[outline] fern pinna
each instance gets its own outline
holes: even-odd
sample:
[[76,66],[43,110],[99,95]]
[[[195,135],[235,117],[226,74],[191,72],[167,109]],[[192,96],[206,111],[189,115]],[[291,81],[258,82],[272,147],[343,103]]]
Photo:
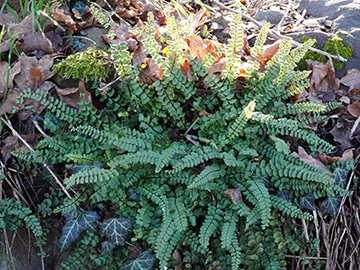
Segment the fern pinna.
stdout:
[[[303,196],[311,194],[316,198],[347,194],[344,189],[336,184],[331,173],[312,166],[288,155],[295,149],[284,140],[286,135],[296,138],[311,151],[331,152],[334,147],[304,127],[311,119],[320,119],[322,114],[336,107],[335,103],[319,105],[308,102],[286,105],[284,100],[308,88],[307,71],[294,71],[297,62],[303,57],[312,42],[307,42],[301,47],[291,50],[291,43],[283,40],[276,55],[260,68],[260,63],[254,60],[248,70],[242,72],[243,36],[240,16],[235,15],[231,24],[230,39],[228,45],[214,45],[191,32],[191,27],[178,27],[174,18],[168,17],[169,30],[164,37],[160,37],[154,16],[149,12],[148,23],[135,30],[136,38],[144,49],[147,57],[141,65],[135,63],[125,41],[111,46],[106,59],[113,59],[112,65],[121,79],[120,85],[103,94],[102,100],[107,102],[109,110],[99,113],[87,103],[79,109],[88,113],[80,114],[57,100],[50,99],[39,91],[24,91],[18,101],[28,98],[37,99],[61,120],[71,127],[66,131],[40,143],[33,154],[39,161],[40,154],[56,157],[53,161],[66,163],[73,175],[65,179],[66,187],[77,192],[73,199],[66,199],[62,210],[68,222],[74,222],[80,218],[68,215],[79,207],[109,209],[116,204],[117,210],[113,213],[118,219],[105,231],[88,212],[79,213],[82,219],[88,220],[87,235],[102,244],[105,253],[97,255],[100,261],[125,269],[131,264],[125,255],[132,245],[147,254],[137,258],[149,258],[148,268],[143,260],[141,269],[164,269],[178,264],[172,257],[174,251],[182,253],[188,269],[204,269],[206,265],[224,269],[286,269],[285,253],[298,251],[293,246],[300,240],[283,235],[279,227],[284,214],[294,218],[313,220],[313,216],[300,206],[299,202]],[[265,25],[251,51],[252,59],[262,54],[269,25]],[[111,240],[116,234],[125,237],[125,232],[116,232],[121,226],[125,228],[128,246],[118,248],[126,242],[115,242]],[[142,76],[147,69],[155,69],[151,80],[144,80]],[[101,117],[116,120],[112,123],[101,121]],[[191,44],[208,47],[205,52]],[[70,241],[62,239],[62,246],[67,247]],[[152,252],[157,259],[154,265]],[[305,112],[307,119],[301,118]]]

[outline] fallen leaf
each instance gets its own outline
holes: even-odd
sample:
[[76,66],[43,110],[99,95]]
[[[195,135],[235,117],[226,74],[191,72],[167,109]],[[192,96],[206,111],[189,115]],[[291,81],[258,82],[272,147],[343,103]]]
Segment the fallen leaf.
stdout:
[[144,63],[144,61],[146,58],[145,46],[143,44],[139,44],[141,45],[136,46],[136,48],[133,53],[133,59],[132,57],[133,64],[138,64],[138,66],[139,66]]
[[11,154],[11,152],[19,148],[18,140],[17,137],[13,136],[8,136],[2,141],[3,145],[1,148],[1,153],[3,162],[6,163],[9,158],[10,158]]
[[131,37],[131,31],[130,26],[124,23],[116,24],[118,23],[114,23],[110,26],[109,31],[110,32],[114,32],[115,34],[114,38],[110,38],[110,35],[108,34],[102,36],[103,39],[110,45],[116,45],[120,43],[121,42],[126,41]]
[[224,192],[226,194],[230,196],[231,200],[234,205],[237,205],[237,201],[242,201],[242,196],[241,189],[239,188],[235,188],[237,189],[229,189]]
[[158,80],[159,80],[162,78],[163,70],[159,67],[154,59],[150,58],[146,58],[144,61],[145,68],[140,70],[139,77],[139,82],[144,83],[151,84]]
[[353,103],[348,106],[347,107],[348,112],[353,116],[357,118],[358,117],[360,116],[360,102],[358,101],[357,101]]
[[194,79],[192,75],[191,65],[188,60],[184,58],[182,62],[181,63],[180,69],[182,74],[186,77],[189,82],[194,81]]
[[298,158],[302,161],[311,165],[317,168],[319,168],[325,171],[329,171],[327,167],[319,160],[307,153],[303,147],[299,146],[298,149],[298,153],[294,152],[289,155]]
[[345,161],[353,159],[354,155],[353,152],[354,148],[350,148],[346,150],[345,150],[342,155],[341,157],[327,157],[327,159],[331,162]]
[[79,108],[80,106],[78,103],[83,100],[89,101],[91,105],[92,103],[91,94],[87,91],[83,80],[80,80],[78,86],[79,87],[71,88],[66,88],[62,89],[56,86],[55,87],[61,101],[68,105],[69,105],[75,108]]
[[32,33],[33,32],[28,32],[23,35],[18,37],[16,42],[15,43],[16,47],[19,52],[19,53],[24,52],[25,54],[36,53],[36,51],[40,51],[44,54],[50,54],[54,52],[53,49],[53,45],[51,41],[42,33],[38,32]]
[[[9,66],[7,62],[3,61],[1,61],[0,64],[0,78],[4,78],[0,80],[0,98],[4,97],[6,88],[6,84],[8,68]],[[16,62],[10,70],[8,84],[8,90],[12,89],[13,87],[13,81],[15,76],[20,73],[21,69],[21,65],[20,62]]]
[[50,10],[54,10],[53,11],[51,15],[52,19],[54,20],[61,26],[65,29],[65,31],[64,35],[67,36],[72,36],[75,31],[80,30],[77,28],[79,28],[77,24],[72,17],[72,15],[69,9],[66,4],[62,3],[59,6],[59,2],[55,2],[51,7],[50,5]]
[[317,61],[307,60],[308,66],[311,71],[312,71],[311,75],[309,93],[312,98],[319,103],[336,100],[335,99],[340,86],[339,79],[335,78],[335,71],[330,57],[326,64]]
[[186,39],[187,44],[188,44],[190,55],[197,57],[201,60],[202,60],[204,56],[210,54],[215,57],[215,62],[216,62],[220,59],[218,55],[216,53],[216,48],[214,44],[212,42],[208,41],[209,42],[204,41],[201,37],[194,34],[192,34],[190,39]]
[[179,265],[174,267],[174,270],[180,270],[182,269],[181,264],[183,263],[180,252],[179,251],[175,249],[173,252],[172,256],[175,260],[176,261],[180,264]]
[[[53,64],[53,56],[49,55],[46,55],[39,60],[35,57],[21,56],[20,55],[18,59],[21,65],[21,72],[14,77],[14,81],[18,89],[24,89],[31,88],[34,81],[30,78],[35,74],[31,74],[30,71],[33,67],[34,68],[38,69],[41,73],[41,81],[44,81],[52,77],[52,73],[50,70]],[[38,72],[37,75],[37,79],[39,79],[40,75]]]
[[349,69],[348,71],[347,69],[347,74],[343,77],[341,78],[340,83],[349,87],[349,90],[358,89],[360,89],[360,70],[356,69]]
[[271,59],[277,52],[281,43],[281,40],[279,40],[269,45],[265,45],[264,47],[264,51],[262,55],[262,58],[266,61]]
[[350,136],[350,133],[353,125],[353,121],[351,121],[345,118],[341,117],[339,117],[334,127],[329,133],[333,135],[335,141],[340,142],[338,143],[343,144],[347,142]]

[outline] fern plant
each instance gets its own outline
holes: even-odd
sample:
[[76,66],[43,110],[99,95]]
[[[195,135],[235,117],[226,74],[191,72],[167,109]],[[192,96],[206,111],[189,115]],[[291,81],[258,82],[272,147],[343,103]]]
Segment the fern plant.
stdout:
[[[290,42],[283,41],[277,53],[260,69],[259,62],[253,62],[242,84],[242,91],[238,91],[243,37],[240,16],[235,15],[231,24],[229,44],[216,47],[206,55],[191,49],[185,39],[203,40],[190,31],[191,27],[179,27],[173,17],[168,16],[169,29],[166,38],[159,39],[155,17],[149,12],[148,22],[134,33],[144,46],[150,63],[160,71],[152,82],[141,80],[142,68],[135,64],[125,42],[112,46],[108,53],[121,82],[120,86],[102,94],[111,111],[101,114],[88,104],[83,104],[79,112],[54,99],[50,99],[40,91],[25,90],[19,98],[19,104],[26,98],[37,99],[54,114],[59,124],[66,123],[70,127],[67,131],[40,142],[33,153],[17,153],[19,157],[29,160],[65,163],[73,175],[65,179],[66,188],[77,191],[71,199],[64,199],[56,211],[62,213],[66,220],[60,242],[62,251],[77,241],[74,252],[64,266],[70,270],[75,257],[93,260],[91,264],[76,265],[82,269],[114,268],[129,269],[163,269],[175,266],[179,263],[172,258],[174,251],[182,252],[188,269],[202,269],[209,266],[213,269],[286,269],[285,254],[300,250],[294,247],[301,239],[284,235],[279,226],[284,215],[297,219],[315,220],[299,202],[310,193],[315,199],[348,194],[336,181],[333,175],[288,155],[295,148],[284,140],[289,136],[296,138],[310,151],[330,152],[335,148],[304,127],[310,122],[321,119],[321,115],[337,107],[335,103],[320,105],[309,102],[285,105],[288,98],[308,88],[307,71],[294,71],[296,64],[303,56],[312,42],[307,42],[301,47],[292,50]],[[251,51],[253,57],[261,55],[269,25],[260,30],[259,37]],[[211,71],[211,65],[225,61],[220,75]],[[135,260],[128,259],[127,254],[136,250]],[[65,60],[60,66],[73,65]],[[100,119],[117,119],[110,123]]]

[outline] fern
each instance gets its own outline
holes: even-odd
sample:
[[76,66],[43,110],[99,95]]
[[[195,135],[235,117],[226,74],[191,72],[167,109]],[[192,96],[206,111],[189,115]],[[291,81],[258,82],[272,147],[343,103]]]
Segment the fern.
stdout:
[[[189,22],[178,23],[166,10],[168,30],[159,34],[157,21],[153,13],[148,13],[148,21],[134,30],[139,47],[146,52],[144,63],[134,64],[134,52],[130,51],[126,42],[121,42],[98,54],[91,50],[81,56],[95,59],[97,65],[108,64],[118,79],[108,90],[94,89],[106,108],[99,110],[84,100],[76,110],[40,90],[24,90],[17,102],[23,104],[26,98],[34,99],[47,108],[47,116],[52,137],[40,141],[32,153],[13,153],[25,161],[44,162],[67,169],[66,188],[72,188],[75,193],[72,198],[62,198],[54,212],[63,214],[66,221],[60,241],[61,250],[66,250],[74,241],[78,243],[65,264],[67,268],[108,266],[112,269],[151,268],[154,264],[162,269],[178,266],[171,258],[175,250],[183,255],[183,262],[198,268],[230,269],[285,269],[285,255],[289,250],[294,251],[300,242],[299,236],[295,235],[286,240],[280,224],[283,220],[283,213],[294,219],[315,220],[303,207],[305,195],[323,201],[330,214],[334,215],[338,196],[349,194],[339,182],[338,170],[335,176],[289,155],[296,145],[292,141],[304,144],[311,154],[315,151],[330,152],[335,148],[305,126],[325,117],[327,113],[336,107],[338,103],[318,104],[310,102],[288,104],[287,99],[309,87],[308,72],[294,71],[295,66],[311,44],[307,43],[300,48],[291,49],[291,42],[281,42],[277,53],[269,59],[261,59],[269,25],[264,26],[250,51],[253,60],[246,63],[252,66],[244,72],[241,61],[247,61],[241,17],[235,14],[230,24],[230,38],[227,45],[218,46],[195,35]],[[107,27],[112,23],[111,15],[92,5],[94,16]],[[68,73],[76,66],[81,55],[77,55],[60,63]],[[77,77],[98,78],[104,74],[86,74],[89,70],[74,69]],[[142,76],[149,69],[156,70],[152,79],[144,80]],[[4,224],[14,229],[23,220],[10,215],[16,225]],[[89,263],[87,267],[70,261],[75,257]],[[135,249],[139,256],[132,261],[128,257]],[[25,221],[36,225],[34,218],[27,217]]]

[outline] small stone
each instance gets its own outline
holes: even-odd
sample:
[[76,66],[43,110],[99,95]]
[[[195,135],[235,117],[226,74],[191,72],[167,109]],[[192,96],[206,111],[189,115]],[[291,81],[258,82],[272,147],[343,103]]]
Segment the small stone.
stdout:
[[304,20],[302,24],[306,26],[307,27],[311,28],[319,26],[319,24],[317,20],[315,19],[306,19],[308,20]]
[[260,21],[264,21],[269,22],[274,25],[278,24],[281,20],[284,14],[282,12],[274,10],[261,10],[254,16],[255,20]]
[[330,28],[331,28],[331,27],[333,23],[333,21],[328,19],[327,20],[326,19],[324,23],[325,27]]

